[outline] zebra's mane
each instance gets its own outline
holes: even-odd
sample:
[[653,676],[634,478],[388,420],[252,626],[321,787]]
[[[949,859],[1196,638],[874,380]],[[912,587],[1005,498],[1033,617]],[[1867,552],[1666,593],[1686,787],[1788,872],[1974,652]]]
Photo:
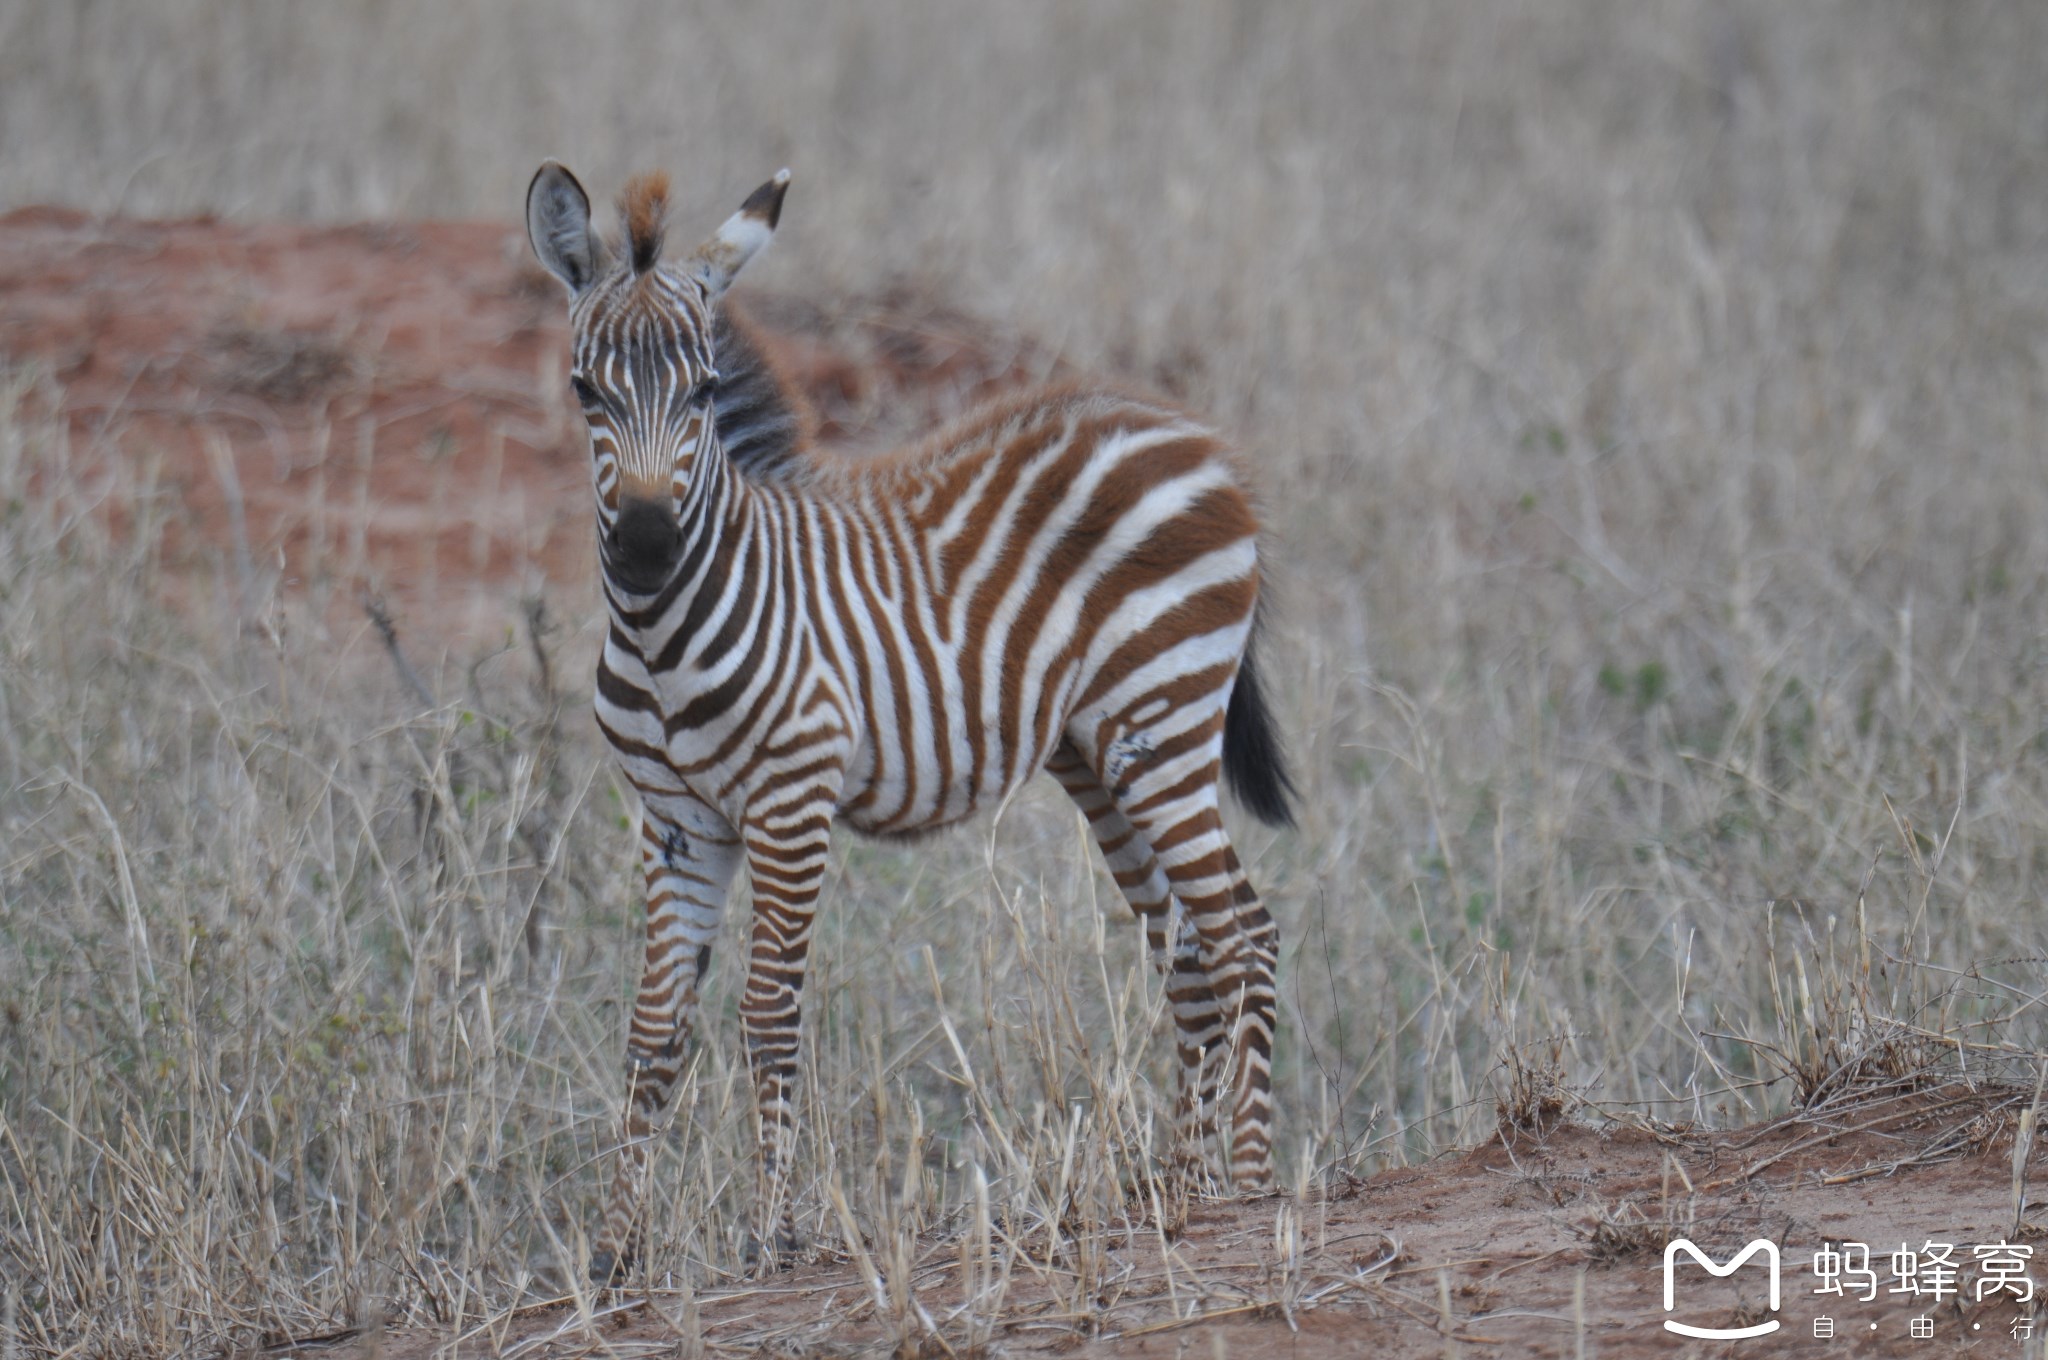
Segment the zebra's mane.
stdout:
[[790,480],[805,468],[814,434],[814,416],[809,404],[769,358],[754,324],[728,302],[716,310],[712,347],[719,375],[713,391],[716,426],[726,458],[745,477],[758,483]]

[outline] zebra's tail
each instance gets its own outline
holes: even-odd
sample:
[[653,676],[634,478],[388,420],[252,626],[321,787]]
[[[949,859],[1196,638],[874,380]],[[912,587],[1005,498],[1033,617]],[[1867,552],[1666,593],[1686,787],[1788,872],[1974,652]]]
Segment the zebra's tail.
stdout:
[[1256,661],[1260,627],[1256,616],[1225,715],[1222,757],[1223,772],[1233,794],[1259,820],[1271,826],[1290,827],[1295,823],[1290,802],[1297,796],[1272,711],[1264,694]]

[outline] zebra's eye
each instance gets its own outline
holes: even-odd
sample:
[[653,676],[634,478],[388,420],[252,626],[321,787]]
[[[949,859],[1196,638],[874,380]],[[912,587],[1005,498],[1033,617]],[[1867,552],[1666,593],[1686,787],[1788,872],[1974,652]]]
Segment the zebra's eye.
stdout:
[[601,405],[600,396],[597,389],[587,378],[580,374],[573,374],[571,378],[571,386],[580,403],[586,408],[593,408]]
[[684,398],[686,406],[694,408],[702,407],[708,402],[713,392],[717,379],[717,374],[708,374],[697,382]]

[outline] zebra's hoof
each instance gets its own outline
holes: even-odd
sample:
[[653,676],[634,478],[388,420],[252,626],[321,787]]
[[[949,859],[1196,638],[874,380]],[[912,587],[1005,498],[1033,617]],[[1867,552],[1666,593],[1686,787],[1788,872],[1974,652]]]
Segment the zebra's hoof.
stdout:
[[744,1264],[748,1274],[758,1277],[793,1268],[797,1265],[807,1246],[801,1235],[792,1229],[785,1229],[777,1232],[771,1240],[765,1242],[758,1234],[750,1235],[744,1254]]
[[593,1285],[601,1289],[618,1287],[623,1285],[632,1263],[630,1256],[608,1250],[599,1250],[592,1253],[589,1264],[588,1277]]
[[1223,1180],[1219,1169],[1213,1160],[1198,1151],[1184,1150],[1169,1158],[1163,1169],[1163,1181],[1174,1192],[1200,1198],[1214,1197],[1220,1194]]

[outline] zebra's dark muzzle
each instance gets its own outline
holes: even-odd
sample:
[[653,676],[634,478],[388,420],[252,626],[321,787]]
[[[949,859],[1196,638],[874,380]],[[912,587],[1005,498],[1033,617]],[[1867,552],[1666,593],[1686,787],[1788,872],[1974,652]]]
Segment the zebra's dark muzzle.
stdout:
[[606,570],[617,584],[634,593],[649,594],[659,591],[673,575],[681,554],[682,534],[669,505],[655,500],[627,499],[603,542]]

